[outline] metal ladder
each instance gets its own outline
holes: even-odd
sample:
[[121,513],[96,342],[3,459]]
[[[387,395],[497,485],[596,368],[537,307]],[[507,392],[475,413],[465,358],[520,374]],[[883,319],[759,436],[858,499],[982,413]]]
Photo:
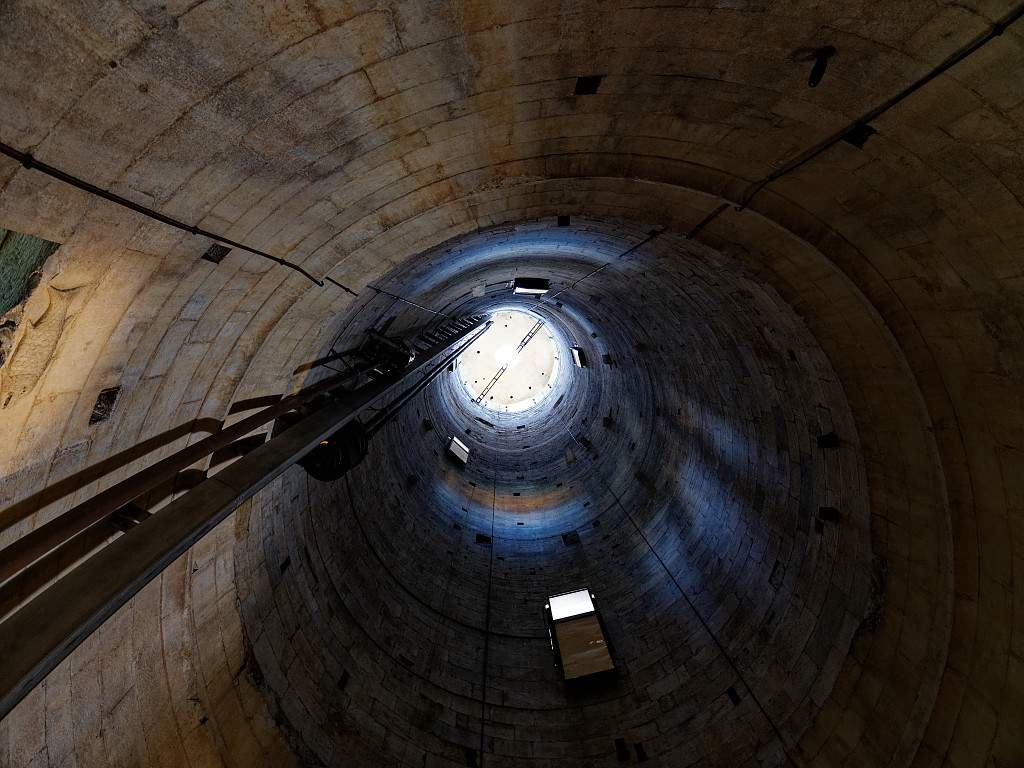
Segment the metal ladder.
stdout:
[[472,315],[448,321],[422,332],[412,340],[412,347],[418,354],[436,345],[451,341],[460,337],[470,328],[477,326],[486,319],[484,315]]
[[[388,399],[386,410],[392,413],[456,359],[490,325],[483,316],[472,316],[451,321],[415,339],[417,353],[407,367],[353,389],[345,389],[344,380],[323,381],[147,467],[131,477],[103,491],[0,550],[0,563],[7,566],[15,580],[29,574],[40,591],[0,622],[0,720],[86,638],[155,577],[253,495],[348,424],[373,403]],[[315,397],[323,398],[324,405],[195,486],[152,515],[134,508],[132,503],[158,485],[217,450]],[[124,532],[92,553],[82,552],[76,564],[54,556],[94,530],[113,524]],[[57,578],[68,565],[74,568]]]

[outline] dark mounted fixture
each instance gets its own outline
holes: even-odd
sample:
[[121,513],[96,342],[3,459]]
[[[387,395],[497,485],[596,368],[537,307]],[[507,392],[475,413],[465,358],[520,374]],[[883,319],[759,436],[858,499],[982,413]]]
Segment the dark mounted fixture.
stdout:
[[798,63],[812,62],[811,69],[808,80],[808,86],[814,88],[822,81],[830,59],[837,53],[837,49],[831,45],[817,47],[803,47],[793,51],[790,61]]
[[821,506],[818,511],[818,517],[822,522],[839,523],[841,519],[841,514],[837,508],[830,506]]
[[821,81],[827,69],[829,59],[837,53],[835,47],[829,45],[819,49],[814,52],[814,62],[809,77],[808,86],[812,88],[816,87]]
[[826,449],[834,449],[840,447],[840,437],[834,432],[830,432],[819,435],[816,439],[818,447]]
[[859,149],[863,149],[864,145],[869,138],[878,132],[874,128],[865,123],[857,123],[847,131],[841,138],[845,142]]
[[[354,419],[329,436],[325,438],[312,450],[297,462],[311,477],[322,482],[328,482],[340,479],[351,469],[360,463],[367,454],[369,437],[366,432],[365,427],[358,419]],[[284,413],[276,421],[271,436],[277,436],[298,423],[315,411],[315,406],[322,406],[329,402],[329,398],[325,396],[314,400],[312,405]]]
[[574,95],[578,96],[585,95],[592,95],[596,94],[603,78],[603,75],[592,75],[590,76],[581,76],[577,77],[574,91]]
[[217,243],[213,243],[202,256],[201,258],[215,264],[220,264],[231,249]]

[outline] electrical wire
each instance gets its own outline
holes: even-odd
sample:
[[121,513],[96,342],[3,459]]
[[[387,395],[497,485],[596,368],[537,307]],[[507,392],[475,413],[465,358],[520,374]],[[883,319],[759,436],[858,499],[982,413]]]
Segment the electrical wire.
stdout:
[[[622,503],[620,499],[603,476],[598,475],[598,480],[612,497],[625,517],[632,525],[673,584],[731,669],[748,693],[775,736],[788,763],[795,768],[796,764],[788,750],[782,733],[725,647],[663,559],[636,521]],[[563,428],[569,436],[584,453],[588,453],[587,449],[575,436],[564,421],[560,420]]]
[[434,310],[378,287],[368,284],[366,287],[377,292],[378,294],[382,294],[420,309],[429,313],[443,317],[450,317],[446,313]]
[[[840,142],[854,130],[875,120],[920,89],[964,60],[1001,35],[1012,25],[1024,17],[1024,3],[990,25],[988,30],[949,56],[925,75],[910,84],[891,97],[841,129],[800,153],[766,176],[749,187],[735,206],[736,210],[744,210],[762,190],[770,184],[800,168]],[[731,206],[726,202],[713,210],[687,234],[691,239]]]
[[1024,15],[1024,5],[1021,5],[990,26],[989,30],[981,34],[969,43],[956,51],[925,75],[912,83],[841,130],[800,154],[771,173],[749,191],[741,201],[741,208],[746,207],[755,195],[768,184],[790,173],[816,157],[839,142],[853,130],[860,126],[864,126],[875,120],[936,78],[967,58],[1000,35],[1011,25]]
[[646,237],[631,246],[621,253],[612,261],[607,262],[596,268],[587,274],[573,282],[568,286],[549,296],[543,295],[538,298],[538,303],[545,301],[551,301],[567,291],[573,289],[578,285],[589,278],[598,273],[642,247],[664,232],[663,229],[650,230]]
[[273,262],[296,272],[320,287],[324,287],[325,280],[344,290],[354,296],[359,296],[356,292],[330,277],[323,279],[316,278],[301,266],[292,262],[264,251],[193,225],[186,223],[98,186],[37,159],[29,153],[20,151],[0,141],[0,153],[18,162],[26,169],[35,170],[87,193],[184,232],[209,239],[235,249],[242,250]]

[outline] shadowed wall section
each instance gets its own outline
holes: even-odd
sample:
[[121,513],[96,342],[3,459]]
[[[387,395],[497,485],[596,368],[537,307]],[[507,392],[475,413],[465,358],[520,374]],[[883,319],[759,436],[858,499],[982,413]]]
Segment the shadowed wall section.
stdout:
[[[579,230],[535,225],[449,243],[443,247],[452,274],[493,286],[489,298],[469,299],[471,283],[459,277],[412,295],[434,297],[433,306],[467,305],[467,312],[510,301],[505,283],[512,273],[557,275],[552,292],[576,283],[556,299],[520,303],[549,315],[559,334],[586,346],[592,368],[568,371],[565,390],[553,410],[541,403],[533,412],[493,414],[469,401],[450,374],[409,406],[378,438],[367,461],[351,477],[331,485],[309,480],[299,471],[287,475],[271,496],[287,500],[294,513],[282,515],[271,499],[255,504],[237,562],[250,591],[242,598],[246,629],[270,692],[290,728],[326,764],[344,765],[354,754],[374,754],[381,764],[464,763],[483,743],[488,765],[539,764],[555,756],[567,765],[616,765],[614,737],[626,737],[661,765],[777,763],[781,760],[773,727],[798,742],[829,698],[856,631],[868,612],[872,553],[869,540],[868,492],[859,439],[841,388],[822,351],[776,293],[741,272],[735,262],[669,234],[619,261],[642,233],[633,228],[581,223]],[[584,693],[567,693],[555,669],[542,609],[548,595],[588,585],[600,600],[621,673],[615,683]],[[445,459],[446,435],[458,434],[471,448],[471,461],[464,471]],[[834,430],[843,435],[843,448],[827,453],[816,446],[815,437]],[[843,510],[840,524],[818,522],[818,505]]]

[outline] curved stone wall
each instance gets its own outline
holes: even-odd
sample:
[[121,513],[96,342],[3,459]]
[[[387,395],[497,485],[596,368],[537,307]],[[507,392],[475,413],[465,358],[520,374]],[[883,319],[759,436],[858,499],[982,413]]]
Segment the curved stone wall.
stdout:
[[[242,600],[244,624],[269,691],[299,743],[326,764],[351,764],[353,754],[366,754],[367,764],[412,765],[439,759],[458,764],[483,745],[489,764],[543,764],[555,756],[568,765],[616,764],[615,737],[624,738],[664,764],[779,761],[776,728],[793,744],[809,729],[830,693],[868,608],[871,574],[867,480],[852,416],[835,373],[811,335],[777,294],[741,270],[733,260],[665,231],[650,241],[634,226],[583,221],[571,229],[532,225],[464,238],[441,247],[450,270],[445,284],[424,286],[424,292],[450,311],[480,312],[509,304],[507,280],[513,272],[556,275],[550,300],[519,299],[557,327],[557,336],[584,342],[593,366],[572,372],[556,406],[499,415],[468,402],[451,374],[424,392],[375,438],[370,457],[345,480],[327,485],[290,472],[268,497],[298,499],[283,516],[271,500],[257,501],[236,555],[240,580],[254,587]],[[620,671],[616,682],[587,691],[565,689],[555,668],[542,612],[547,596],[588,585],[598,596]],[[473,451],[464,471],[445,459],[446,436],[457,433]],[[843,448],[830,453],[816,446],[816,436],[834,430],[843,435]],[[423,311],[400,303],[377,319],[398,315],[392,328]],[[819,505],[842,509],[840,524],[817,522]],[[462,264],[491,290],[474,300]],[[419,281],[396,274],[406,291]]]
[[[373,319],[392,309],[367,286],[395,271],[388,288],[432,299],[429,282],[402,284],[415,256],[466,233],[531,222],[550,229],[557,214],[602,221],[627,242],[642,240],[652,223],[718,250],[778,307],[791,306],[825,357],[850,408],[866,471],[871,561],[861,573],[868,611],[881,591],[882,621],[856,636],[830,690],[814,690],[815,711],[797,709],[807,682],[764,702],[787,725],[794,761],[817,764],[1001,766],[1022,760],[1021,511],[1024,507],[1020,263],[1021,40],[1018,22],[871,123],[878,132],[861,149],[841,141],[748,198],[752,185],[899,92],[1013,9],[1006,3],[855,2],[843,6],[649,7],[482,3],[337,6],[314,2],[74,5],[26,0],[1,9],[0,140],[154,208],[289,258],[360,293],[315,287],[293,274],[235,250],[218,266],[198,259],[209,243],[172,232],[0,158],[0,226],[61,243],[58,282],[68,288],[32,363],[31,387],[0,402],[0,505],[24,503],[30,514],[0,534],[1,545],[152,459],[131,450],[147,439],[168,452],[233,418],[231,404],[301,385],[301,365],[322,353],[358,310]],[[246,654],[242,622],[253,634],[288,607],[318,604],[307,569],[328,585],[326,567],[295,552],[284,575],[278,548],[301,537],[278,526],[336,503],[311,493],[308,509],[291,475],[143,591],[0,724],[0,764],[282,765],[344,745],[359,759],[410,760],[381,730],[323,737],[316,717],[296,736],[300,702],[357,700],[350,723],[365,723],[370,689],[356,685],[378,663],[381,681],[399,679],[393,647],[350,665],[338,649],[304,649],[303,658],[330,658],[350,672],[352,691],[273,697],[272,664],[285,641]],[[403,741],[442,755],[478,730],[480,689],[437,695],[441,665],[473,669],[481,617],[466,607],[452,659],[408,657],[427,697],[401,719],[378,712],[375,721],[410,722]],[[625,468],[607,477],[674,575],[691,563],[658,538],[673,519],[652,460],[649,495]],[[504,745],[520,711],[499,697],[513,677],[543,670],[504,662],[541,656],[495,641],[486,737]],[[423,502],[428,484],[446,491],[417,523],[468,493],[392,453],[380,458],[402,469],[400,492]],[[652,409],[598,396],[600,407],[574,434],[626,446],[626,432],[606,434],[600,419],[615,405],[652,419]],[[613,384],[649,358],[610,326],[605,332],[623,361],[605,372]],[[749,744],[708,737],[692,754],[749,756],[764,722],[750,717]],[[698,609],[726,605],[737,575],[724,566],[694,600]],[[803,48],[836,46],[823,83],[809,90]],[[350,503],[383,558],[388,524],[406,522],[396,505],[380,523]],[[87,423],[99,390],[122,386],[109,422]],[[686,430],[670,456],[685,476],[699,454]],[[517,537],[495,533],[495,574],[507,572]],[[436,706],[474,702],[440,738]],[[276,570],[284,590],[269,610],[257,578]],[[736,662],[771,691],[784,690],[754,657]],[[557,545],[552,552],[585,577],[599,565]],[[580,74],[604,74],[597,95],[572,95]],[[707,642],[690,621],[654,634]],[[401,618],[378,616],[361,640],[398,629]],[[624,735],[672,751],[682,748],[640,728]],[[368,560],[342,563],[354,578],[385,572]],[[709,408],[693,410],[697,431],[722,429]],[[455,285],[442,250],[433,265],[438,286]],[[580,328],[610,310],[586,298]],[[659,651],[625,646],[630,670]],[[478,483],[472,515],[486,523],[486,487]],[[651,562],[637,533],[619,551]],[[583,546],[604,547],[605,523],[581,537]],[[737,596],[720,618],[750,613]],[[533,743],[563,743],[548,732],[532,729]],[[482,554],[468,542],[465,567],[477,567]],[[571,470],[581,483],[588,459],[582,451]],[[642,691],[665,664],[638,673]],[[65,496],[34,496],[60,480]],[[114,471],[98,480],[84,470],[100,464]],[[758,483],[782,468],[754,466]],[[440,425],[448,412],[441,399],[431,408]],[[728,394],[688,389],[721,404]],[[700,460],[731,474],[721,456]],[[436,615],[403,591],[420,616]],[[605,734],[592,754],[607,759]],[[720,544],[694,539],[709,554]],[[769,360],[779,351],[762,335]]]

